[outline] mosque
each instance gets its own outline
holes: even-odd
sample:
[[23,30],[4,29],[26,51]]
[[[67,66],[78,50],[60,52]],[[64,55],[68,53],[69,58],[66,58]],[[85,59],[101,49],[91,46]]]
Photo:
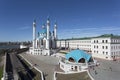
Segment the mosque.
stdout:
[[31,48],[30,46],[29,52],[30,54],[37,55],[51,55],[51,49],[55,49],[56,47],[57,33],[57,25],[55,22],[54,27],[54,29],[51,33],[50,28],[50,21],[48,17],[47,22],[44,26],[43,24],[41,31],[40,29],[40,33],[39,31],[36,37],[36,20],[34,20],[33,25],[33,39],[32,43],[33,43]]

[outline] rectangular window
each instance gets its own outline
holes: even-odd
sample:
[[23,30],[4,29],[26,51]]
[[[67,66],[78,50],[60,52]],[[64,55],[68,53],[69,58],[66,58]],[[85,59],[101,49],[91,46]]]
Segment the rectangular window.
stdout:
[[104,50],[103,53],[104,55]]
[[95,44],[94,47],[95,49]]
[[108,55],[108,52],[106,52],[106,55]]
[[104,46],[102,46],[102,49],[104,49]]
[[108,49],[108,46],[106,46],[106,49]]
[[98,51],[97,52],[98,54]]
[[108,43],[108,40],[106,40],[106,43]]
[[98,46],[97,47],[98,49]]
[[98,39],[97,42],[98,44]]
[[102,40],[102,43],[104,43],[104,40]]

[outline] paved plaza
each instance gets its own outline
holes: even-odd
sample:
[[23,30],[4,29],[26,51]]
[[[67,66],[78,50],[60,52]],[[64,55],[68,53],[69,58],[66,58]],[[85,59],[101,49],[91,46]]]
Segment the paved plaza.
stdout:
[[45,80],[53,80],[53,77],[55,69],[58,64],[59,61],[58,58],[49,56],[33,55],[31,55],[22,53],[21,55],[25,58],[31,63],[34,65],[35,63],[36,65],[35,66],[43,72],[45,77]]
[[90,69],[91,76],[92,75],[95,80],[120,80],[120,62],[118,61],[109,61],[100,59],[96,59],[99,61],[100,65],[101,66],[96,67],[93,69],[94,68]]

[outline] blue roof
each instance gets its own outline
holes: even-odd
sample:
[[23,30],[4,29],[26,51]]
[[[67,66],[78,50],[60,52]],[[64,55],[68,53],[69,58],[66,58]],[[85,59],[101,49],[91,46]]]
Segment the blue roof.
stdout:
[[89,59],[90,61],[91,55],[82,50],[74,50],[72,51],[67,54],[66,53],[66,57],[67,61],[70,57],[72,58],[77,62],[82,58],[84,58],[88,63]]

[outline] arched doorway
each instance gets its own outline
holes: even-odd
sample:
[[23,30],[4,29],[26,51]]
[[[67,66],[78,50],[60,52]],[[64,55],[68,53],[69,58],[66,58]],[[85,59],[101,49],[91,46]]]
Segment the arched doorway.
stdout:
[[70,62],[75,62],[75,61],[71,56],[69,59]]
[[88,62],[93,62],[93,58],[91,57]]
[[85,63],[85,59],[83,58],[82,58],[77,62],[81,63]]

